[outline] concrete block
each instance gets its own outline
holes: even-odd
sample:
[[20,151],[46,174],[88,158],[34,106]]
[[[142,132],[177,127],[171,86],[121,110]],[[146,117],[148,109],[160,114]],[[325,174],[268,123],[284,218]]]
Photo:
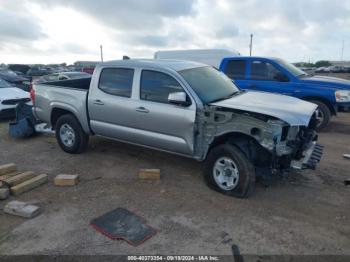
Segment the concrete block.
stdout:
[[0,181],[3,181],[7,179],[16,175],[21,174],[18,172],[11,172],[13,173],[9,173],[5,175],[1,175],[0,177]]
[[24,202],[18,201],[10,201],[4,208],[4,212],[8,214],[19,216],[27,218],[32,218],[36,216],[40,213],[40,207],[34,205],[28,204]]
[[45,183],[47,183],[48,179],[48,177],[46,174],[43,174],[36,176],[24,182],[10,188],[11,194],[16,196],[17,195],[18,195],[33,189]]
[[9,179],[2,180],[6,183],[11,186],[14,186],[19,184],[34,177],[36,177],[35,176],[34,172],[29,171],[7,178]]
[[140,169],[138,175],[139,179],[154,180],[159,180],[160,178],[160,169]]
[[17,171],[17,168],[15,164],[13,163],[9,163],[11,164],[0,165],[0,176],[2,175],[6,175],[5,174]]
[[54,180],[54,184],[57,186],[72,186],[77,185],[79,181],[79,177],[78,175],[60,174],[56,176]]
[[4,200],[8,198],[9,194],[9,189],[7,188],[0,188],[0,200]]

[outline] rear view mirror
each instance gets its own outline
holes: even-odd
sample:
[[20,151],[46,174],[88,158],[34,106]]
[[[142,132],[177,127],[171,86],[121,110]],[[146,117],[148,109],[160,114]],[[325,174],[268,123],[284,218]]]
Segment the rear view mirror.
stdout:
[[186,93],[184,92],[173,92],[175,93],[170,93],[168,96],[168,101],[169,103],[178,105],[187,106],[191,105],[191,103],[188,98]]

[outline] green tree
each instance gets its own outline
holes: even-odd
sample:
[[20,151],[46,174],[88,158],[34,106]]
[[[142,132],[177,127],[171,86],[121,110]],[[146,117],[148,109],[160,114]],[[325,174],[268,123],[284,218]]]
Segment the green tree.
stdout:
[[323,60],[319,60],[321,61],[317,61],[315,64],[316,67],[327,67],[332,65],[329,61]]

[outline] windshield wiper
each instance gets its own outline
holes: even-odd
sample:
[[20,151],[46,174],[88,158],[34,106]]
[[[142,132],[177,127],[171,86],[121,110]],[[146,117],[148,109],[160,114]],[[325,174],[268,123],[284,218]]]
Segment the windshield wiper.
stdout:
[[239,93],[240,93],[240,91],[236,91],[231,94],[225,97],[216,99],[211,101],[210,103],[218,102],[219,101],[228,99],[234,96]]

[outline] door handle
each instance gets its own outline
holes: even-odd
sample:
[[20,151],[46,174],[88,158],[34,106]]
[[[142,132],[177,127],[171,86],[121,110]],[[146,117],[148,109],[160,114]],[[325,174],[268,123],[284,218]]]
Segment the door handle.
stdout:
[[149,110],[144,107],[137,107],[136,110],[137,112],[148,113],[149,113]]
[[100,105],[104,105],[104,104],[101,100],[97,99],[98,100],[94,100],[93,103],[93,104]]

